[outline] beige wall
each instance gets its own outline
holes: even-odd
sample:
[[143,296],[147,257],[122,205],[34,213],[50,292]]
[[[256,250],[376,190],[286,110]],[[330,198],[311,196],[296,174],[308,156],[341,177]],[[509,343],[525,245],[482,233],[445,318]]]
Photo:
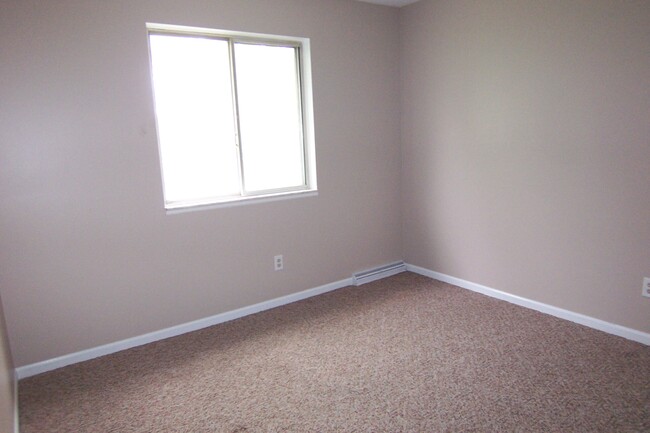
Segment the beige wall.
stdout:
[[6,332],[3,310],[1,300],[0,302],[0,432],[7,433],[14,431],[15,420],[14,417],[15,413],[14,410],[15,406],[14,397],[14,370]]
[[650,1],[555,0],[423,1],[402,9],[402,192],[404,253],[406,261],[426,268],[650,333],[650,299],[641,297],[642,277],[650,274]]
[[[65,0],[55,1],[0,0],[0,135],[0,265],[0,283],[15,364],[21,366],[190,321],[349,277],[356,271],[401,259],[399,183],[399,116],[398,9],[345,0],[138,0]],[[163,207],[145,31],[146,21],[307,37],[311,38],[319,197],[315,197],[166,216]],[[284,254],[285,270],[273,272],[273,255]]]
[[[245,0],[137,1],[63,0],[55,2],[0,0],[0,250],[0,287],[15,365],[20,366],[171,326],[348,277],[355,271],[403,258],[410,263],[650,333],[650,301],[640,296],[642,276],[650,276],[650,81],[650,5],[642,1],[425,1],[400,10],[344,0]],[[166,23],[311,37],[319,197],[166,216],[163,211],[144,22]],[[272,256],[284,253],[285,271],[272,272]]]

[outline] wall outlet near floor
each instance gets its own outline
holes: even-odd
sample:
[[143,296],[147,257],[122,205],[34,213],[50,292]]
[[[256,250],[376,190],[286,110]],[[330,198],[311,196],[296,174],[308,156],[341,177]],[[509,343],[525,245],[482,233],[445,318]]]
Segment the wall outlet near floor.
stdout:
[[650,277],[645,277],[643,281],[642,296],[650,298]]
[[277,255],[275,256],[274,257],[274,267],[275,271],[278,271],[283,269],[283,255]]

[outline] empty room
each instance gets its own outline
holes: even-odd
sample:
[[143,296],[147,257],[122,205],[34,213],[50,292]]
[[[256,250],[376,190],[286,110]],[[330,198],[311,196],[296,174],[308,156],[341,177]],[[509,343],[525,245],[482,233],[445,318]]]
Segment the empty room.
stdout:
[[650,1],[641,0],[0,0],[0,432],[601,432],[650,432]]

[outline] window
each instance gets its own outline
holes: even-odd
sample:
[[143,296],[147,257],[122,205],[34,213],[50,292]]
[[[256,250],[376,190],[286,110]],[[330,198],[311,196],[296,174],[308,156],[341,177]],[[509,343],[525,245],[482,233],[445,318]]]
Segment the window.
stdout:
[[309,60],[309,39],[161,25],[147,24],[165,208],[174,209],[297,195],[316,192],[316,185]]

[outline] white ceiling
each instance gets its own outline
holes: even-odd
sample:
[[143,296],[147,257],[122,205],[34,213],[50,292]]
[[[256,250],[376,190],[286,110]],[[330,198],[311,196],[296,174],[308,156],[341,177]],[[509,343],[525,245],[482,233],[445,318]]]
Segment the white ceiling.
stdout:
[[358,0],[361,1],[383,5],[397,7],[399,7],[414,3],[419,0]]

